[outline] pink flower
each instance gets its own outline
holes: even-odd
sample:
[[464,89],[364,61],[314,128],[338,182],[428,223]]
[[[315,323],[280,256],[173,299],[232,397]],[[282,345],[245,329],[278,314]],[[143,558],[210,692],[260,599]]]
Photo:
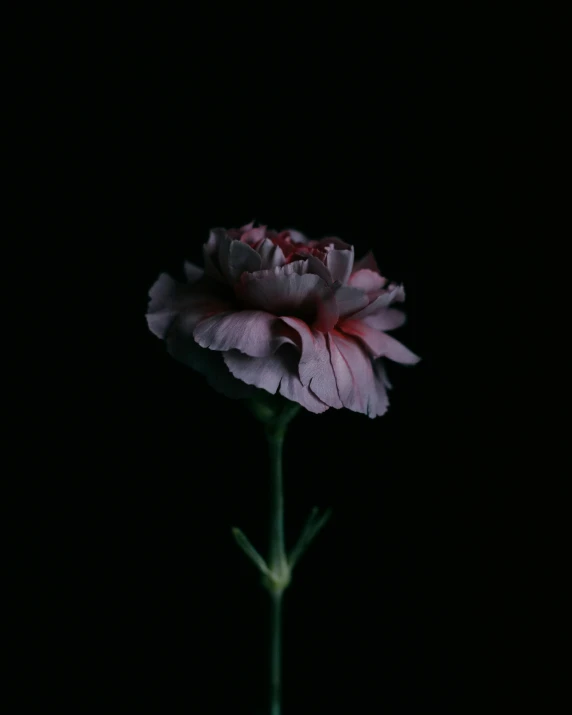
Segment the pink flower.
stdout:
[[405,299],[404,289],[381,276],[371,252],[354,264],[354,248],[337,238],[310,240],[294,230],[276,232],[250,224],[239,229],[213,229],[203,248],[205,271],[190,263],[185,264],[186,283],[179,283],[163,272],[151,289],[147,319],[150,330],[165,342],[170,355],[205,374],[211,385],[231,397],[248,397],[257,388],[279,394],[315,413],[342,407],[374,417],[384,414],[389,404],[387,393],[388,383],[383,358],[411,366],[421,359],[387,333],[405,323],[404,313],[390,306]]

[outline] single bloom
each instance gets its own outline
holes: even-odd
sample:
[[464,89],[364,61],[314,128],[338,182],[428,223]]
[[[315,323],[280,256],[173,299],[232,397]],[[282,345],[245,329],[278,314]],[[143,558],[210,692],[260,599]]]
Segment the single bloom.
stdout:
[[165,342],[170,355],[204,374],[212,386],[229,397],[250,397],[259,389],[282,396],[316,413],[343,407],[373,417],[383,415],[388,407],[388,382],[383,359],[411,366],[421,359],[388,333],[406,322],[404,313],[392,306],[405,300],[404,288],[382,277],[371,252],[355,263],[353,247],[337,238],[310,240],[295,230],[277,232],[251,223],[239,229],[213,229],[203,247],[204,269],[185,262],[185,284],[162,272],[150,291],[147,319],[150,330]]

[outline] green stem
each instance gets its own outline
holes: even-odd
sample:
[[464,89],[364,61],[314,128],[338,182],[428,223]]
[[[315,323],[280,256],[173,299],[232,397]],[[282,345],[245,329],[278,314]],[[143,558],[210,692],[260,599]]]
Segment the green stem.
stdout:
[[286,427],[281,425],[273,429],[267,429],[267,437],[269,445],[271,472],[271,486],[270,540],[269,568],[277,574],[283,571],[286,564],[286,556],[284,538],[284,515],[283,482],[282,461],[283,445]]
[[262,394],[248,404],[254,414],[264,425],[269,448],[271,474],[270,495],[271,508],[270,517],[269,559],[267,564],[240,529],[233,528],[232,533],[238,545],[256,566],[263,576],[262,583],[271,596],[270,643],[270,715],[281,715],[281,689],[282,613],[283,592],[290,583],[292,570],[302,554],[330,517],[330,510],[319,517],[317,508],[313,509],[296,545],[288,558],[285,549],[284,522],[283,474],[282,467],[283,445],[287,426],[301,407],[296,403],[290,403],[276,396]]
[[280,715],[281,711],[281,655],[282,645],[281,641],[282,627],[282,604],[283,592],[277,592],[270,595],[272,599],[271,614],[271,641],[270,664],[270,711],[271,715]]
[[269,446],[271,469],[271,496],[269,568],[278,578],[269,590],[271,597],[271,632],[270,655],[270,686],[271,702],[270,709],[271,715],[281,715],[281,664],[282,604],[283,592],[289,581],[289,568],[285,549],[284,530],[284,512],[282,456],[286,424],[280,423],[276,425],[268,426],[266,432]]

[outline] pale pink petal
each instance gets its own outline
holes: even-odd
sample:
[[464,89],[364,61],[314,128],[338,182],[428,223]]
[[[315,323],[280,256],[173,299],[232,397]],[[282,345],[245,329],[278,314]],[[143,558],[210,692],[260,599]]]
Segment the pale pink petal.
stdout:
[[383,386],[388,389],[392,389],[392,384],[389,379],[383,358],[380,358],[373,361],[373,366],[375,379],[381,381]]
[[241,236],[249,232],[254,226],[254,221],[241,227],[237,229],[237,228],[226,229],[226,234],[232,239],[236,240],[240,240]]
[[412,365],[416,364],[422,359],[393,337],[385,333],[381,333],[383,336],[383,346],[378,355],[385,357],[401,364]]
[[369,269],[360,269],[351,275],[348,281],[348,285],[358,288],[366,292],[371,292],[378,291],[386,285],[387,279],[375,272]]
[[402,286],[396,286],[385,291],[360,311],[352,315],[352,319],[360,320],[372,316],[377,316],[392,303],[398,301],[403,301],[405,298],[405,293]]
[[178,306],[179,312],[176,325],[182,329],[191,333],[199,322],[210,317],[224,312],[230,310],[232,306],[230,301],[225,298],[219,297],[215,294],[206,292],[205,293],[195,292],[184,297]]
[[198,346],[192,335],[196,323],[214,310],[227,308],[228,304],[216,295],[196,292],[163,273],[151,288],[150,295],[149,311],[146,317],[150,328],[155,335],[165,340],[168,353],[177,360],[204,374],[213,387],[229,397],[238,398],[246,397],[253,391],[231,375],[219,354],[213,353]]
[[339,314],[334,292],[328,289],[317,301],[317,315],[312,324],[313,329],[324,333],[328,332],[336,326],[339,318]]
[[220,269],[218,257],[219,247],[221,243],[227,236],[226,230],[222,228],[216,228],[211,230],[207,241],[203,246],[203,258],[205,265],[205,273],[220,282],[225,281]]
[[314,332],[306,322],[294,317],[282,316],[280,319],[283,324],[288,327],[284,334],[290,334],[298,348],[301,355],[301,359],[306,362],[312,359],[316,350]]
[[334,281],[327,267],[320,259],[315,256],[310,255],[305,257],[305,261],[307,265],[307,272],[315,274],[321,277],[328,286],[332,285]]
[[199,279],[203,277],[204,273],[203,269],[190,262],[185,261],[184,266],[184,273],[188,284],[192,284],[199,280]]
[[388,379],[384,364],[382,359],[372,361],[372,366],[374,377],[374,385],[375,391],[372,400],[370,401],[371,409],[370,417],[382,416],[387,410],[389,406],[389,400],[388,391],[392,386]]
[[381,308],[378,312],[361,319],[362,322],[369,326],[378,330],[386,331],[395,329],[403,325],[406,321],[405,313],[400,310],[389,308]]
[[150,299],[146,318],[149,328],[157,337],[164,339],[177,313],[174,303],[179,292],[179,285],[172,277],[165,273],[161,273],[149,292]]
[[227,281],[234,284],[244,272],[251,272],[260,270],[261,260],[260,255],[252,248],[247,244],[237,240],[232,240],[226,235],[220,242],[218,248],[218,257],[220,270]]
[[356,320],[347,320],[339,327],[344,333],[358,338],[360,342],[367,347],[373,357],[386,357],[396,362],[404,364],[416,364],[421,359],[401,343],[391,336],[367,325],[364,322]]
[[178,283],[166,273],[162,273],[149,291],[150,300],[146,317],[150,330],[163,340],[171,329],[180,329],[190,334],[198,322],[206,317],[229,309],[230,305],[228,300],[212,291],[212,280],[209,285],[210,279],[199,279],[192,287],[187,284]]
[[287,231],[289,235],[291,240],[296,243],[309,244],[309,239],[302,233],[293,229],[288,229]]
[[371,359],[355,340],[335,331],[328,335],[328,342],[339,395],[344,407],[356,412],[365,414],[372,418],[384,414],[388,408],[389,402],[383,381],[376,379]]
[[233,301],[232,295],[226,295],[229,289],[207,276],[201,277],[192,284],[179,283],[163,272],[151,288],[149,305],[146,317],[150,330],[161,339],[165,339],[169,335],[177,333],[187,336],[191,336],[197,324],[205,319],[231,309]]
[[[356,342],[349,339],[343,340],[339,334],[331,333],[328,337],[328,345],[339,396],[343,406],[354,411],[365,413],[367,402],[363,383],[367,380],[367,363],[371,363],[370,357],[366,356]],[[340,345],[344,348],[344,352],[340,349]]]
[[354,263],[353,271],[356,272],[362,269],[368,269],[373,271],[377,273],[381,273],[379,269],[375,258],[372,252],[368,251],[363,257]]
[[283,266],[286,260],[283,252],[281,248],[268,239],[264,239],[260,245],[256,249],[261,257],[261,269],[270,269],[279,266]]
[[354,249],[352,248],[340,250],[331,247],[327,252],[325,263],[334,281],[339,281],[342,285],[346,284],[351,274],[354,258]]
[[297,354],[286,346],[271,356],[257,358],[253,358],[236,351],[230,351],[223,354],[224,360],[232,375],[249,385],[253,385],[272,394],[278,392],[288,399],[297,402],[310,411],[316,413],[322,413],[329,408],[317,398],[308,387],[303,386],[297,374]]
[[305,261],[297,261],[285,266],[243,275],[241,282],[237,289],[237,293],[248,305],[272,312],[278,315],[295,313],[315,317],[317,305],[317,300],[327,292],[327,287],[323,280],[317,275],[303,272],[308,269]]
[[288,264],[284,265],[284,270],[277,272],[270,269],[265,273],[262,270],[257,272],[260,277],[281,274],[289,275],[292,273],[296,273],[300,275],[311,274],[317,275],[328,285],[333,285],[333,280],[325,264],[318,257],[304,253],[292,253],[288,259]]
[[292,340],[282,335],[275,328],[276,324],[281,322],[277,317],[266,312],[257,310],[243,310],[220,313],[201,321],[194,329],[193,335],[197,343],[202,347],[218,351],[236,349],[251,356],[261,357],[272,354],[282,344]]
[[[238,230],[234,229],[234,231],[236,231],[241,235],[250,231],[254,228],[254,225],[255,221],[251,221],[251,222],[239,228]],[[229,233],[230,235],[230,230]]]
[[334,292],[340,318],[355,313],[368,305],[369,300],[366,294],[362,291],[360,289],[346,286],[341,286]]
[[292,317],[281,317],[282,321],[293,329],[299,338],[298,346],[301,354],[298,366],[298,374],[303,385],[309,387],[318,398],[331,407],[338,408],[342,406],[337,391],[335,378],[332,367],[325,337],[323,333],[313,330],[303,321]]
[[240,237],[241,241],[250,245],[254,248],[261,242],[265,239],[266,233],[266,226],[262,226],[255,228],[251,227],[243,233]]
[[379,357],[383,354],[383,350],[386,344],[384,338],[387,337],[384,333],[370,327],[361,321],[349,319],[344,321],[339,328],[344,333],[359,339],[359,340],[369,351],[373,357]]

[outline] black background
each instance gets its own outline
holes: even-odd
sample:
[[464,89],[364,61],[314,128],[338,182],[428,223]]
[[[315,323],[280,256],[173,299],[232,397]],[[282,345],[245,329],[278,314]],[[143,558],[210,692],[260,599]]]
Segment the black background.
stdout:
[[524,691],[528,699],[541,688],[531,640],[538,629],[525,596],[538,528],[525,507],[533,498],[518,449],[520,437],[514,418],[521,367],[508,358],[512,309],[502,277],[519,270],[514,263],[516,177],[525,162],[519,150],[531,127],[514,119],[516,105],[525,107],[529,68],[510,44],[517,30],[490,24],[486,33],[469,17],[414,16],[404,21],[363,17],[356,23],[330,10],[319,22],[307,16],[247,19],[221,10],[221,17],[161,20],[138,15],[93,42],[86,61],[68,69],[74,99],[68,121],[74,149],[70,180],[81,184],[77,209],[83,234],[69,256],[81,268],[87,254],[98,266],[83,285],[96,301],[88,358],[69,358],[69,370],[84,372],[73,417],[74,473],[49,488],[62,533],[58,547],[46,550],[46,573],[66,572],[57,588],[63,608],[57,629],[74,684],[61,698],[81,712],[93,704],[111,705],[119,712],[266,712],[267,601],[254,569],[232,541],[231,526],[240,526],[262,552],[266,549],[268,495],[266,449],[261,428],[241,404],[219,396],[200,377],[171,359],[145,325],[147,291],[160,271],[180,272],[184,258],[200,262],[201,246],[213,226],[236,227],[253,220],[278,230],[291,226],[315,238],[335,235],[355,245],[357,257],[373,249],[383,274],[406,285],[408,322],[397,336],[424,359],[414,368],[392,365],[391,410],[378,420],[345,411],[298,415],[288,431],[285,453],[286,533],[291,545],[312,506],[333,507],[333,519],[300,563],[285,602],[284,713],[504,713]]

